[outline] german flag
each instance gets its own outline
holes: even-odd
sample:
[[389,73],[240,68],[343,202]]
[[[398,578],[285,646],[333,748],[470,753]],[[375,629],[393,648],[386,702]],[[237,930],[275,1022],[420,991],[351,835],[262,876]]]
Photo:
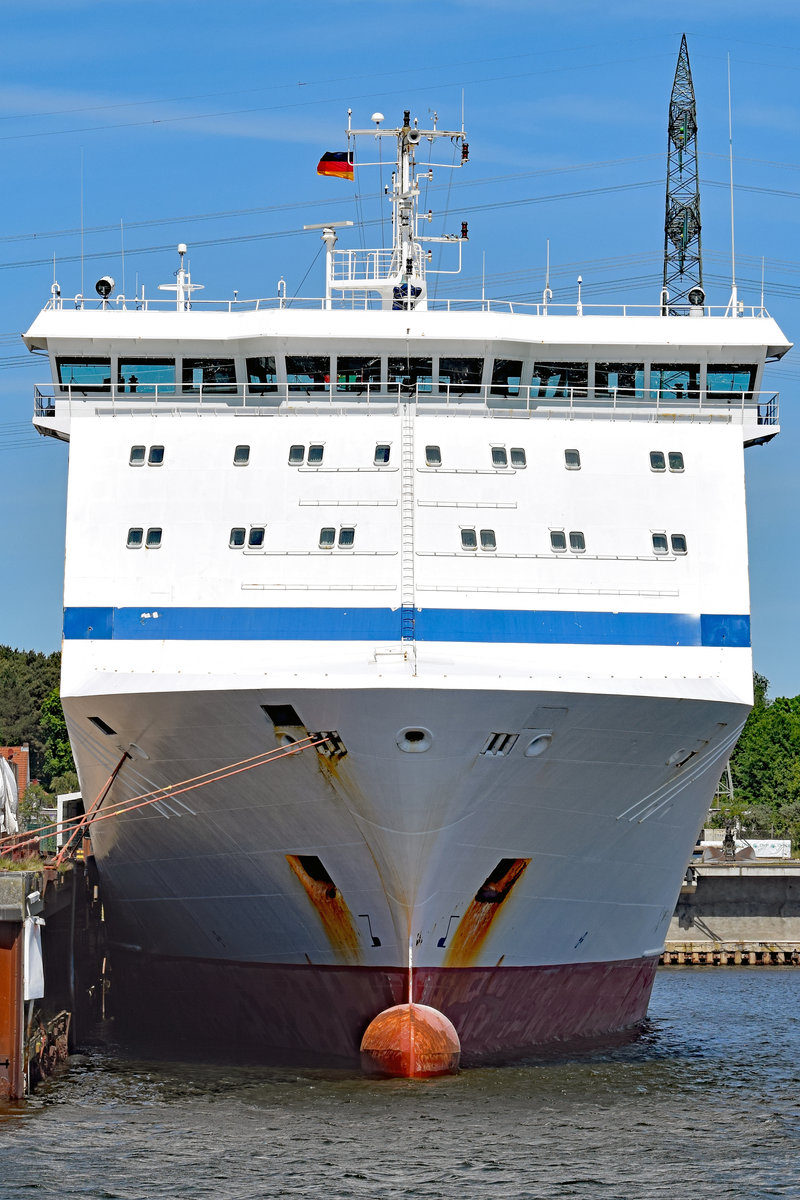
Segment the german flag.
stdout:
[[317,174],[324,176],[331,176],[352,181],[354,180],[353,158],[351,152],[326,152],[320,160],[317,169]]

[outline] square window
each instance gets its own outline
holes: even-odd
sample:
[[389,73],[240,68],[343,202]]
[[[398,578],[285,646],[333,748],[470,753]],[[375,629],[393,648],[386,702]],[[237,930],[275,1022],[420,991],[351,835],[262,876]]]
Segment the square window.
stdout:
[[443,357],[439,361],[439,375],[440,393],[460,395],[479,393],[483,370],[483,359],[477,358],[465,358]]
[[248,541],[248,548],[259,548],[263,547],[265,538],[265,527],[251,527],[249,532]]
[[668,460],[669,470],[673,472],[684,472],[684,460],[682,452],[676,452],[672,451],[668,453]]
[[339,548],[351,548],[354,544],[354,537],[355,531],[354,527],[341,526],[339,531],[338,544]]
[[437,445],[429,445],[425,447],[425,457],[426,465],[437,467],[441,466],[442,461],[440,447]]
[[670,540],[673,554],[678,555],[685,555],[687,552],[687,540],[685,535],[681,534],[672,534]]
[[145,395],[173,395],[175,391],[176,372],[174,359],[126,359],[120,358],[117,365],[118,383],[119,390],[123,393]]
[[329,549],[334,547],[336,539],[336,530],[332,527],[323,527],[320,532],[319,543],[320,548]]
[[142,445],[131,446],[129,461],[130,465],[138,466],[144,464],[146,456],[146,447]]
[[506,448],[502,446],[493,446],[491,449],[492,465],[497,468],[505,468],[508,464],[508,458]]
[[234,450],[233,463],[236,465],[246,465],[249,463],[250,451],[250,445],[237,445]]
[[653,551],[657,554],[664,554],[668,553],[668,539],[666,533],[652,533],[652,539]]
[[155,445],[150,447],[148,458],[148,465],[162,465],[164,460],[164,445]]
[[60,358],[56,359],[59,383],[64,386],[68,386],[75,389],[87,389],[110,391],[111,371],[110,359],[96,358]]
[[293,465],[303,464],[305,460],[305,445],[293,445],[290,446],[288,462]]
[[581,553],[585,551],[585,540],[583,532],[579,531],[570,531],[569,536],[569,542],[570,550],[576,553]]
[[232,548],[242,548],[245,544],[246,531],[244,527],[233,527],[230,532],[229,546]]
[[380,358],[360,356],[349,356],[339,355],[336,362],[337,391],[352,392],[358,394],[368,391],[369,387],[379,383],[381,362]]
[[160,548],[162,541],[162,529],[159,527],[152,527],[147,530],[146,539],[146,548]]
[[408,395],[423,393],[430,393],[432,389],[432,359],[420,357],[388,357],[388,379],[393,393]]
[[493,365],[492,372],[491,395],[510,396],[519,396],[522,372],[522,360],[495,359]]
[[200,358],[198,359],[184,359],[182,365],[182,386],[184,393],[199,394],[212,398],[219,394],[236,394],[236,377],[234,359]]
[[304,392],[308,394],[327,391],[330,383],[330,360],[329,356],[303,355],[286,355],[286,362],[287,382],[291,392]]
[[666,470],[666,462],[664,453],[660,451],[650,451],[650,466],[652,471],[662,472]]
[[510,452],[511,464],[513,468],[525,468],[527,464],[526,457],[526,452],[524,448],[517,447],[517,448],[512,447]]
[[567,546],[565,533],[561,530],[551,530],[550,537],[551,549],[555,552],[565,552]]
[[480,529],[480,537],[481,549],[485,551],[492,551],[496,550],[496,542],[495,531],[491,529]]
[[461,543],[462,549],[469,550],[477,550],[477,539],[475,530],[471,528],[462,528],[461,533]]
[[274,355],[263,357],[247,357],[246,362],[248,385],[249,395],[259,395],[277,391],[277,379]]
[[139,548],[143,545],[144,530],[140,527],[135,527],[128,530],[127,541],[127,548]]
[[579,450],[572,448],[574,449],[565,449],[564,454],[566,470],[577,470],[581,469],[581,460]]
[[309,446],[308,457],[308,463],[309,465],[321,463],[323,460],[324,446],[320,444],[312,444]]
[[390,459],[390,453],[391,447],[387,444],[376,444],[374,461],[375,465],[381,465],[389,463]]

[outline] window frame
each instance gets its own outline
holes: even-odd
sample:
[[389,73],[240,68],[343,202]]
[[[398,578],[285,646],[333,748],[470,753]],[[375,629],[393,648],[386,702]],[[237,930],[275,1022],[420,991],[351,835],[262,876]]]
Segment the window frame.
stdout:
[[[685,462],[683,452],[679,451],[667,451],[667,464],[669,472],[674,473],[685,473]],[[680,466],[673,466],[672,461],[673,458],[680,458]]]
[[[491,461],[492,467],[496,470],[507,470],[509,466],[509,458],[507,449],[504,444],[492,444],[490,448],[491,452]],[[497,456],[501,456],[503,461],[495,461]]]
[[[478,537],[475,527],[464,527],[460,527],[461,547],[462,551],[470,553],[476,552],[478,548]],[[468,545],[466,539],[470,534],[474,540],[474,545]]]
[[[249,465],[250,461],[251,446],[248,444],[240,444],[235,446],[233,456],[233,465],[239,467]],[[240,451],[246,451],[246,455],[243,457],[238,457]]]
[[[132,445],[130,449],[129,460],[129,466],[140,467],[146,466],[147,456],[147,445]],[[141,457],[134,458],[134,451],[141,451]]]
[[[527,468],[527,456],[525,447],[515,447],[511,446],[509,453],[509,462],[512,469],[518,470]],[[519,460],[520,455],[522,461],[515,461],[515,454]]]
[[[442,461],[441,446],[437,444],[425,445],[425,465],[430,468],[436,469],[442,466]],[[428,452],[435,451],[439,461],[433,461],[433,456]]]
[[[576,447],[564,448],[564,461],[565,469],[573,471],[580,470],[582,469],[582,465],[580,452]],[[569,463],[567,456],[567,455],[572,454],[577,456],[577,463]]]
[[[685,534],[681,533],[670,534],[670,548],[673,555],[682,557],[688,554],[688,540]],[[676,548],[675,543],[677,539],[681,539],[683,543],[683,549]]]
[[[566,531],[562,528],[551,528],[549,531],[551,552],[558,554],[563,554],[567,552],[568,545]],[[563,546],[556,545],[555,540],[560,536],[563,540]]]
[[[574,554],[583,554],[586,550],[586,542],[584,532],[580,530],[570,530],[568,534],[570,552]],[[578,546],[573,544],[573,539],[580,539],[582,544]]]
[[146,532],[145,541],[145,549],[161,549],[163,542],[163,527],[149,527]]
[[[126,548],[131,549],[141,549],[144,545],[144,536],[145,534],[144,527],[129,527],[127,537]],[[136,540],[132,536],[137,533],[140,539]]]
[[[246,527],[232,527],[230,531],[228,544],[229,548],[238,549],[242,549],[246,547],[247,531]],[[241,540],[236,540],[239,535],[241,535]]]
[[[650,470],[654,473],[665,473],[667,469],[667,459],[665,453],[659,450],[650,450],[649,455]],[[654,463],[654,457],[660,456],[662,463],[661,467]]]

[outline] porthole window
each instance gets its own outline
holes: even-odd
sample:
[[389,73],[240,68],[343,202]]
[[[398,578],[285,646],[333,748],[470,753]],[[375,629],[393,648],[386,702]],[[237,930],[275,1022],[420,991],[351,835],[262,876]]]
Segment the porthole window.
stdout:
[[323,461],[324,447],[322,444],[312,444],[309,446],[308,457],[307,461],[309,465],[318,465]]
[[265,539],[265,527],[253,526],[249,529],[248,544],[248,548],[259,548],[263,547]]
[[526,452],[524,448],[518,447],[512,447],[510,451],[510,458],[512,467],[517,468],[525,468],[527,464],[526,459]]
[[583,553],[585,550],[585,540],[583,532],[579,531],[570,531],[569,536],[569,546],[571,551],[575,553]]
[[146,456],[146,447],[142,445],[136,445],[131,447],[129,461],[130,465],[138,466],[144,464]]
[[666,533],[652,533],[652,543],[654,553],[660,555],[669,553],[668,539]]
[[354,544],[354,539],[355,531],[354,527],[342,526],[339,531],[338,544],[339,548],[352,548]]
[[152,527],[147,529],[146,540],[146,548],[160,548],[162,541],[162,529],[159,527]]
[[159,466],[163,464],[164,458],[164,445],[155,445],[150,447],[148,458],[148,464]]
[[234,450],[233,463],[236,465],[246,465],[249,463],[250,453],[250,445],[237,445]]
[[440,467],[442,462],[440,447],[437,445],[429,445],[425,447],[425,460],[427,466]]
[[480,529],[480,539],[481,549],[484,551],[496,551],[496,542],[495,531],[491,529]]
[[320,548],[325,549],[331,549],[335,546],[336,538],[336,530],[332,527],[323,527],[320,532],[319,543]]
[[580,453],[578,449],[571,448],[564,451],[565,465],[566,469],[571,470],[577,470],[581,469],[581,462]]
[[678,555],[685,555],[687,552],[687,540],[685,535],[681,534],[672,534],[670,540],[673,554]]
[[305,459],[305,445],[292,445],[290,447],[288,461],[290,465],[296,465],[304,463]]
[[497,468],[504,468],[508,466],[508,458],[506,448],[502,446],[493,446],[491,449],[492,465]]
[[652,471],[658,472],[662,472],[666,470],[666,460],[663,452],[659,451],[650,451],[650,466]]
[[244,527],[235,527],[230,530],[229,547],[234,548],[240,548],[245,545],[246,535],[246,531]]
[[127,548],[141,548],[144,536],[144,530],[140,527],[132,527],[134,528],[129,528],[127,538]]
[[462,549],[471,551],[477,549],[477,539],[475,529],[471,528],[462,528],[461,533],[461,543]]
[[672,472],[684,472],[684,460],[682,452],[670,451],[668,454],[668,460],[669,470]]
[[558,553],[565,552],[567,547],[566,537],[563,530],[550,530],[550,537],[551,549]]
[[388,464],[390,460],[390,456],[391,448],[389,444],[376,444],[374,461],[375,465],[381,465]]

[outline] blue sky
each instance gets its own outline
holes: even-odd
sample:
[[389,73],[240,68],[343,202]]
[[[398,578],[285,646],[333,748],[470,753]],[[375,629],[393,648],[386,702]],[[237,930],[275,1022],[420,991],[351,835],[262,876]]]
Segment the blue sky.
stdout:
[[[378,108],[394,123],[407,107],[423,121],[436,109],[443,125],[459,124],[463,94],[472,161],[463,173],[439,172],[427,203],[435,210],[434,232],[457,232],[464,218],[471,230],[462,277],[440,285],[440,295],[477,296],[485,253],[486,295],[537,299],[544,284],[545,241],[550,240],[554,299],[572,301],[579,272],[585,300],[657,303],[662,256],[667,105],[682,31],[686,31],[698,102],[705,282],[710,303],[726,303],[730,288],[727,91],[727,55],[732,75],[739,297],[758,304],[763,256],[766,304],[791,341],[800,335],[800,9],[792,0],[676,0],[669,7],[625,0],[440,0],[435,6],[415,0],[298,0],[282,6],[244,0],[215,5],[204,0],[31,0],[24,6],[4,5],[0,21],[0,212],[0,510],[7,553],[0,611],[0,643],[49,651],[59,646],[67,450],[30,431],[33,385],[42,381],[41,362],[25,362],[19,337],[48,297],[54,269],[65,296],[110,273],[127,290],[172,281],[177,241],[188,242],[193,276],[212,298],[272,296],[281,275],[293,295],[317,256],[319,235],[301,232],[301,225],[326,219],[375,221],[380,212],[369,171],[357,187],[315,176],[320,153],[342,147],[347,107],[362,126]],[[800,432],[793,401],[800,381],[800,355],[793,352],[768,380],[781,394],[783,434],[772,445],[747,451],[754,659],[776,694],[800,694],[800,640],[795,635],[800,556],[792,550],[798,508]],[[318,258],[301,291],[319,295],[322,274]],[[378,226],[365,230],[366,245],[378,242]],[[83,273],[81,265],[81,179],[83,183]]]

